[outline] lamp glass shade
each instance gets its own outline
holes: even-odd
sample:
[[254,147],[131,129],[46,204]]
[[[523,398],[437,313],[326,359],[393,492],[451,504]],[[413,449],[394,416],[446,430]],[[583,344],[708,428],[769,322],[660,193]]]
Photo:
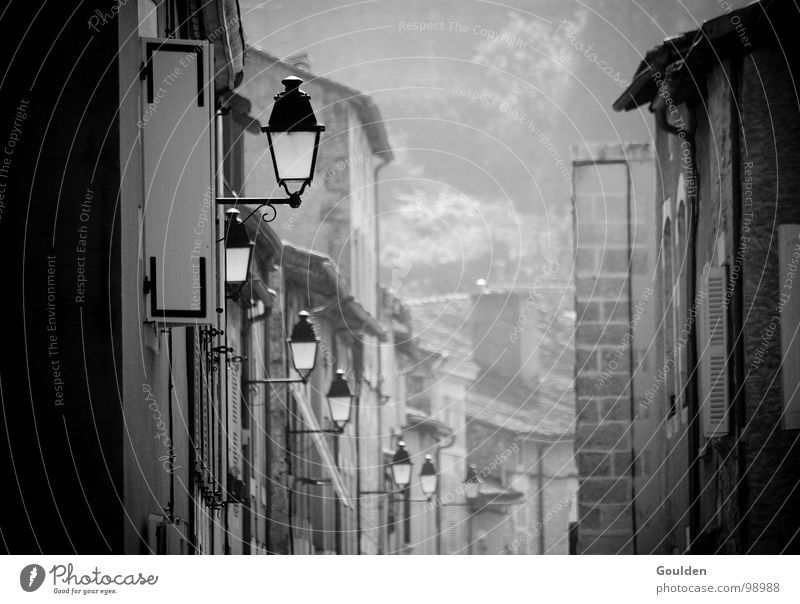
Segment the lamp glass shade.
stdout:
[[226,282],[231,283],[242,283],[246,281],[248,277],[251,253],[252,248],[247,247],[245,248],[226,248],[225,256],[226,262]]
[[410,462],[406,463],[396,464],[392,464],[392,473],[395,484],[399,487],[405,487],[409,485],[411,481],[411,476],[412,466]]
[[412,472],[412,463],[408,454],[405,448],[405,443],[401,440],[398,444],[398,448],[394,455],[391,465],[392,476],[395,483],[399,488],[405,488],[410,484]]
[[316,362],[316,358],[319,341],[316,337],[313,327],[309,321],[309,316],[307,312],[301,311],[298,315],[298,320],[295,324],[288,342],[291,351],[293,363],[296,371],[302,375],[307,377],[314,368]]
[[478,496],[480,492],[480,479],[478,475],[476,466],[473,464],[468,467],[466,477],[464,483],[465,491],[465,495],[468,500],[475,500]]
[[317,131],[290,131],[286,132],[267,132],[268,140],[272,153],[277,181],[286,187],[289,193],[297,192],[306,184],[311,183],[319,135]]
[[290,345],[294,367],[300,373],[309,372],[314,369],[316,360],[316,354],[318,346],[318,342],[298,342],[290,341]]
[[317,121],[308,95],[298,87],[303,83],[299,77],[290,76],[281,80],[286,89],[277,95],[267,126],[261,128],[267,135],[277,182],[290,194],[300,194],[312,180],[320,137],[325,127]]
[[420,487],[423,494],[428,497],[433,496],[437,490],[438,477],[430,455],[428,455],[422,467],[419,478],[420,480]]
[[353,399],[349,386],[342,370],[338,370],[332,382],[329,390],[327,396],[331,417],[331,419],[338,428],[343,429],[349,421]]
[[226,273],[225,278],[227,283],[243,283],[248,280],[253,253],[254,244],[239,216],[238,210],[232,208],[226,212],[225,219],[225,265]]

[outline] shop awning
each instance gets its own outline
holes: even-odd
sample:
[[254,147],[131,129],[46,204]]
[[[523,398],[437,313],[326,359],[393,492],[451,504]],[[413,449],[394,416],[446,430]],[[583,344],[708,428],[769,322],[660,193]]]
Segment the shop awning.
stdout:
[[[326,473],[331,478],[331,483],[344,506],[348,508],[352,507],[347,491],[331,450],[323,433],[313,431],[310,435],[319,454]],[[321,430],[320,426],[302,386],[298,384],[292,384],[291,391],[301,416],[308,430]]]

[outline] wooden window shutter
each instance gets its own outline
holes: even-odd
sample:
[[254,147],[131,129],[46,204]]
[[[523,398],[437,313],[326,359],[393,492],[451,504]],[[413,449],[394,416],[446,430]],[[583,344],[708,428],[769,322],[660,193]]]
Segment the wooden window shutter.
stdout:
[[704,437],[713,438],[728,435],[728,390],[727,367],[727,314],[725,302],[725,275],[726,271],[724,266],[716,266],[709,269],[705,282],[706,296],[701,309],[700,352],[700,406]]
[[781,308],[781,365],[783,404],[783,429],[800,429],[800,334],[797,329],[800,324],[800,225],[792,224],[779,226],[779,257],[780,269],[777,296],[777,302]]
[[513,554],[520,555],[528,555],[528,539],[529,537],[527,531],[521,530],[517,532],[515,540],[516,546],[517,546],[515,551],[512,551]]
[[446,536],[446,554],[454,554],[459,553],[458,548],[458,527],[455,521],[451,520],[447,523]]
[[214,93],[211,48],[207,42],[145,38],[141,42],[142,67],[140,88],[141,110],[138,125],[141,138],[144,197],[141,245],[144,264],[147,320],[178,325],[213,324],[217,319],[215,269],[215,222],[217,212],[213,179],[214,172]]

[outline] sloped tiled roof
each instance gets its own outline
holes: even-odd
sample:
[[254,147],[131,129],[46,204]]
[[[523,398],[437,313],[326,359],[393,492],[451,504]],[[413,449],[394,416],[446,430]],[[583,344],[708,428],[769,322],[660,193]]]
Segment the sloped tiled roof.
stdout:
[[279,261],[288,281],[293,281],[309,294],[318,294],[329,301],[335,301],[328,309],[329,315],[335,315],[354,332],[364,329],[383,340],[387,337],[384,328],[350,293],[330,257],[312,250],[308,250],[283,241]]
[[[514,432],[555,437],[571,433],[574,428],[574,399],[573,378],[574,346],[573,342],[574,330],[571,308],[564,308],[572,299],[571,293],[563,288],[536,288],[537,324],[541,334],[539,357],[541,372],[539,385],[526,384],[522,379],[510,379],[494,371],[486,370],[479,374],[469,390],[467,411],[472,418]],[[467,293],[406,300],[405,304],[412,316],[413,332],[421,347],[434,353],[444,355],[463,364],[470,363],[473,349],[470,321],[474,310],[473,298]]]
[[574,344],[574,314],[572,310],[572,292],[561,288],[539,288],[537,301],[540,332],[542,336],[539,353],[541,371],[539,384],[536,389],[537,404],[532,409],[533,416],[530,420],[536,425],[554,424],[554,434],[573,430],[575,417],[574,376],[575,351]]
[[[731,53],[743,54],[760,45],[780,40],[784,36],[791,41],[795,30],[796,8],[794,3],[771,0],[759,0],[734,10],[729,9],[715,17],[706,21],[698,28],[669,38],[646,53],[632,78],[631,84],[612,105],[615,111],[628,111],[654,100],[659,93],[659,86],[664,74],[668,74],[672,65],[688,69],[691,90],[696,89],[709,65],[717,65]],[[680,92],[671,90],[671,97]],[[675,99],[675,105],[681,104]]]
[[432,353],[448,357],[458,362],[464,363],[470,359],[472,348],[470,318],[475,307],[470,294],[454,294],[405,300],[405,305],[411,315],[413,334],[421,348]]

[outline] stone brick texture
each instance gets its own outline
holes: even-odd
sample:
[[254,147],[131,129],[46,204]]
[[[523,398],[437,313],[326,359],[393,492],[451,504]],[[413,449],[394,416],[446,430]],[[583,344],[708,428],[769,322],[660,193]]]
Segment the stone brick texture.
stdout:
[[[745,324],[745,368],[751,367],[754,352],[761,341],[763,330],[775,313],[778,296],[778,263],[777,232],[779,224],[800,223],[800,116],[794,84],[797,80],[799,51],[790,43],[787,57],[783,48],[773,47],[758,50],[742,62],[741,89],[742,131],[746,141],[739,163],[753,162],[752,172],[754,225],[743,268],[744,301],[750,314]],[[782,401],[780,363],[780,339],[777,335],[770,343],[763,363],[750,371],[745,382],[746,425],[740,428],[746,441],[748,519],[748,552],[759,553],[782,551],[800,553],[800,488],[800,449],[797,430],[788,431],[781,428]],[[744,183],[739,183],[744,201]],[[736,253],[729,244],[728,254]],[[800,368],[784,368],[797,372]],[[793,66],[790,73],[786,63]]]
[[[698,209],[695,275],[699,284],[704,266],[721,262],[732,268],[737,253],[744,249],[741,277],[746,317],[743,324],[729,321],[729,340],[743,338],[745,378],[741,394],[745,420],[740,422],[732,406],[729,435],[711,440],[700,437],[699,480],[699,535],[693,535],[695,553],[798,553],[800,522],[800,457],[797,432],[781,429],[782,402],[779,335],[769,342],[762,364],[753,364],[754,355],[778,302],[778,224],[800,223],[800,153],[796,144],[800,133],[800,120],[792,81],[798,77],[787,69],[787,60],[797,66],[797,50],[788,60],[777,47],[754,50],[751,55],[723,60],[705,75],[703,100],[696,108],[696,133]],[[666,428],[660,431],[661,448],[656,462],[664,495],[662,553],[686,548],[684,528],[688,524],[690,455],[686,424],[679,424],[677,433],[667,439]],[[656,205],[660,225],[662,201],[669,200],[675,217],[678,176],[691,177],[681,165],[681,139],[658,131],[656,147],[659,171]],[[744,167],[752,161],[753,219],[748,242],[733,241],[733,201],[737,186],[744,201]],[[741,120],[738,157],[733,144],[739,115]],[[663,295],[658,297],[659,318],[667,311]],[[659,414],[664,415],[667,401],[661,396]],[[664,355],[663,337],[658,336],[659,355]],[[734,182],[734,166],[738,163],[740,181]],[[734,359],[731,354],[728,365],[733,376]],[[724,240],[721,259],[717,240]],[[738,467],[743,453],[745,473]],[[737,90],[731,90],[731,82],[740,82]],[[686,106],[681,107],[682,116],[688,117]],[[738,389],[731,376],[732,393]],[[665,278],[659,267],[659,283]]]
[[[652,271],[653,256],[647,243],[647,229],[637,227],[639,196],[651,204],[653,163],[650,147],[635,145],[598,145],[573,149],[573,193],[575,236],[576,378],[576,436],[575,447],[579,476],[579,510],[578,553],[634,553],[633,514],[653,506],[635,506],[632,500],[632,479],[637,485],[646,484],[646,464],[637,463],[632,471],[633,458],[645,454],[640,439],[632,428],[632,407],[641,386],[632,380],[630,347],[643,337],[644,349],[651,339],[651,333],[645,327],[639,335],[631,320],[632,312],[631,293],[638,299],[642,285],[641,276]],[[646,177],[644,169],[633,174],[630,159],[643,160],[651,175]],[[648,492],[642,499],[655,498]]]

